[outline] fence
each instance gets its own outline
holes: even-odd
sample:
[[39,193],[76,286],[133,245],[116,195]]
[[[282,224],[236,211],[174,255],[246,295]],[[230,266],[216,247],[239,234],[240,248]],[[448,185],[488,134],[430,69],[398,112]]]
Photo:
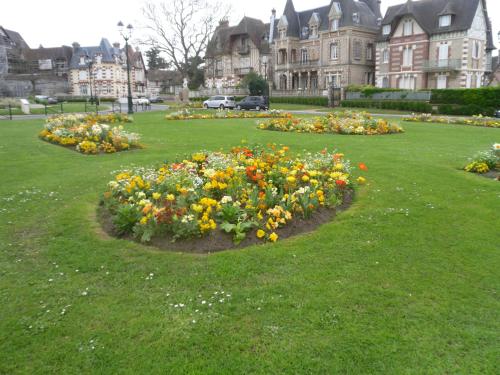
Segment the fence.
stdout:
[[395,101],[399,100],[414,101],[427,101],[427,102],[431,100],[431,91],[392,91],[380,92],[374,93],[370,95],[366,95],[362,92],[356,91],[347,91],[346,94],[346,100],[386,100]]
[[13,109],[11,105],[9,103],[9,105],[2,107],[0,107],[0,120],[12,120],[13,113]]

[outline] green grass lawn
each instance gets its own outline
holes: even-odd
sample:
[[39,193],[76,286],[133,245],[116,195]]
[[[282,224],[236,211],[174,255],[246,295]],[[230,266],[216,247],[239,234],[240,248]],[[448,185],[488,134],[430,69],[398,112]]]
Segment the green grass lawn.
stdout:
[[[406,134],[374,137],[283,133],[256,130],[255,120],[195,121],[163,121],[163,112],[134,115],[136,122],[126,127],[143,134],[145,150],[90,157],[38,140],[42,121],[0,121],[0,298],[0,373],[72,373],[279,374],[493,374],[498,372],[500,317],[499,183],[459,170],[470,155],[500,140],[499,129],[433,124],[404,123]],[[313,233],[271,244],[204,256],[159,251],[136,243],[106,237],[94,221],[98,200],[115,170],[132,165],[153,165],[196,150],[228,149],[245,138],[250,143],[278,142],[297,150],[340,149],[353,163],[364,162],[369,166],[369,185],[360,188],[352,207]]]

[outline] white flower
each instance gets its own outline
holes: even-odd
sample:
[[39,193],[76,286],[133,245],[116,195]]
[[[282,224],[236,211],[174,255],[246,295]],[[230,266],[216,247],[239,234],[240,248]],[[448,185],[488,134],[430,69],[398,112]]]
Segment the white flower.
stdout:
[[226,204],[232,202],[233,200],[231,196],[225,196],[221,199],[221,203],[224,204]]

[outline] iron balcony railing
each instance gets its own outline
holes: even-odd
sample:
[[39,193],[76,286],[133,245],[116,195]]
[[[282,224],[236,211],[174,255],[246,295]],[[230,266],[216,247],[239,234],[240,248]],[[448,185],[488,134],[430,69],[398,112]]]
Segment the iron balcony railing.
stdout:
[[452,71],[456,71],[461,69],[461,59],[441,59],[439,60],[425,60],[423,66],[423,70],[429,72]]
[[234,70],[234,74],[237,75],[245,75],[250,73],[254,71],[253,67],[244,67],[242,68],[235,68]]

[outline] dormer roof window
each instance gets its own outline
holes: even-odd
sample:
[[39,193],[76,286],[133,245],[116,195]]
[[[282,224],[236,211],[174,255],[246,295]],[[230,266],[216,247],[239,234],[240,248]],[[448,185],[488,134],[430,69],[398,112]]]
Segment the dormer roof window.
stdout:
[[384,25],[382,31],[383,35],[389,35],[391,32],[391,26],[390,24],[388,25]]
[[359,13],[355,12],[354,12],[352,16],[353,22],[357,24],[360,22],[360,17]]
[[441,15],[439,18],[439,26],[440,28],[447,27],[451,25],[452,17],[449,13],[448,15]]

